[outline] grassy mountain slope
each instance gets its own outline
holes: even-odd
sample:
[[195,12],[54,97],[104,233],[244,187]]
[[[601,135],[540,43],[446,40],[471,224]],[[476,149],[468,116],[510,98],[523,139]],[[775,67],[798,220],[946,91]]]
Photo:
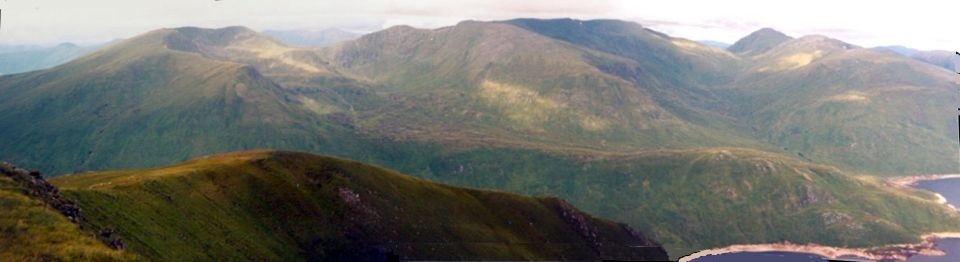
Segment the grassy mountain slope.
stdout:
[[739,40],[726,49],[732,52],[742,55],[754,55],[763,53],[772,49],[782,43],[790,40],[793,38],[771,28],[762,28]]
[[[292,48],[243,27],[216,29],[186,28],[157,30],[54,69],[0,78],[0,98],[15,102],[0,104],[0,119],[12,125],[0,129],[4,143],[0,156],[29,165],[55,166],[50,173],[170,162],[208,153],[263,147],[318,150],[325,145],[315,140],[316,133],[326,140],[362,134],[366,137],[435,142],[461,147],[483,145],[563,152],[570,149],[628,152],[642,149],[735,146],[795,154],[809,160],[883,174],[943,172],[953,167],[951,142],[955,134],[945,113],[927,109],[943,107],[955,94],[950,75],[889,54],[872,52],[826,37],[814,36],[791,40],[772,30],[761,30],[742,40],[759,46],[747,57],[654,32],[634,23],[606,20],[589,21],[520,19],[502,22],[468,22],[431,31],[398,26],[323,50]],[[907,161],[891,161],[899,155],[914,156]],[[220,130],[252,130],[243,134]],[[174,141],[181,137],[197,137],[186,141]]]
[[[751,142],[721,130],[691,124],[652,98],[654,89],[669,87],[655,83],[657,79],[647,79],[651,87],[638,86],[642,83],[614,73],[642,72],[648,66],[631,59],[588,48],[524,28],[511,22],[467,22],[431,31],[400,26],[374,33],[325,51],[342,74],[375,82],[385,86],[377,92],[386,106],[358,114],[360,128],[368,133],[417,140],[468,142],[484,140],[516,147],[527,147],[531,144],[541,144],[614,150],[627,150],[662,146],[681,147],[712,145],[745,145]],[[651,71],[638,78],[657,78],[660,71]],[[676,48],[672,42],[666,41],[670,48]],[[696,46],[694,42],[681,43]]]
[[301,153],[262,151],[252,151],[205,157],[165,168],[105,172],[59,177],[53,181],[66,195],[84,205],[87,224],[114,227],[128,244],[129,250],[157,260],[227,259],[232,260],[285,260],[315,257],[350,259],[374,258],[385,250],[395,252],[405,259],[456,260],[595,260],[601,258],[637,259],[666,259],[666,254],[660,247],[634,248],[625,246],[659,246],[626,226],[583,214],[561,200],[554,198],[534,198],[499,192],[465,189],[438,184],[350,161]]
[[586,49],[628,59],[628,62],[594,59],[589,61],[602,71],[631,82],[642,92],[652,98],[659,107],[688,123],[710,130],[712,134],[702,136],[711,142],[701,143],[701,146],[732,145],[775,150],[728,131],[740,129],[738,121],[725,114],[730,109],[723,96],[710,87],[720,83],[731,82],[743,63],[741,58],[729,52],[684,39],[672,37],[646,28],[636,23],[614,20],[592,20],[586,21],[567,19],[517,19],[503,22],[521,27],[536,33]]
[[753,66],[742,73],[738,80],[726,85],[728,97],[737,107],[730,112],[749,125],[757,138],[764,139],[795,153],[802,158],[821,163],[827,163],[878,174],[950,173],[957,169],[956,154],[957,134],[953,102],[959,99],[957,78],[947,71],[897,55],[859,48],[840,41],[819,36],[808,36],[781,44],[776,48],[755,57]]
[[168,48],[177,44],[183,33],[176,30],[158,30],[49,70],[0,77],[0,108],[0,119],[8,125],[0,128],[0,157],[25,165],[42,167],[54,174],[78,170],[87,170],[135,164],[142,166],[179,161],[191,156],[231,150],[259,147],[281,148],[314,146],[323,141],[325,128],[317,124],[317,118],[298,101],[292,101],[277,85],[250,66],[206,57],[196,53],[184,52]]
[[733,73],[731,65],[736,65],[739,59],[725,50],[714,48],[689,40],[671,37],[662,33],[645,28],[637,23],[615,20],[593,20],[585,21],[569,19],[517,19],[503,22],[555,39],[581,47],[629,59],[639,64],[637,69],[630,74],[618,74],[613,69],[611,73],[635,81],[640,87],[647,88],[657,87],[662,88],[695,88],[697,84],[701,84],[727,78]]
[[426,163],[412,159],[383,163],[405,172],[436,181],[468,186],[504,189],[527,194],[559,196],[589,212],[629,223],[661,242],[675,256],[697,250],[740,243],[775,242],[787,240],[797,243],[815,243],[844,246],[864,246],[918,241],[917,236],[923,232],[960,229],[960,217],[936,202],[931,194],[912,191],[906,192],[891,189],[878,179],[856,176],[828,166],[810,164],[790,157],[753,150],[730,148],[650,151],[626,154],[591,154],[573,158],[522,150],[487,149],[456,152],[431,156],[420,152],[417,159],[430,159]]
[[[470,22],[434,30],[396,27],[321,51],[290,48],[240,27],[215,30],[188,28],[160,30],[54,69],[0,78],[0,101],[0,121],[0,157],[61,172],[116,167],[154,166],[208,153],[257,148],[299,149],[348,157],[438,181],[525,193],[558,195],[587,210],[635,224],[676,248],[699,248],[743,242],[787,240],[800,242],[824,239],[825,244],[864,245],[908,241],[921,231],[952,227],[956,221],[928,199],[883,189],[879,182],[851,177],[840,171],[798,160],[882,173],[944,172],[955,162],[953,119],[956,81],[949,72],[908,59],[875,53],[820,36],[786,41],[765,52],[747,57],[659,34],[632,23],[614,21],[518,20],[505,22]],[[713,146],[738,146],[792,154],[787,156],[736,149],[704,149]],[[834,201],[808,202],[829,195]],[[822,227],[795,227],[798,222]],[[656,151],[659,147],[688,150]],[[773,213],[786,208],[794,213]]]
[[172,33],[165,40],[169,49],[202,55],[207,58],[249,65],[282,88],[286,99],[294,101],[298,108],[305,109],[318,116],[330,116],[340,119],[350,118],[352,110],[363,110],[372,105],[380,104],[378,98],[370,95],[369,89],[376,88],[375,84],[344,76],[323,57],[319,51],[308,48],[298,48],[287,46],[274,39],[244,27],[236,26],[217,29],[210,29],[190,27],[171,29]]
[[28,194],[21,185],[6,175],[10,170],[10,166],[0,163],[0,222],[0,258],[6,261],[122,261],[135,260],[139,257],[124,252],[111,249],[98,240],[91,234],[83,231],[75,224],[37,198]]

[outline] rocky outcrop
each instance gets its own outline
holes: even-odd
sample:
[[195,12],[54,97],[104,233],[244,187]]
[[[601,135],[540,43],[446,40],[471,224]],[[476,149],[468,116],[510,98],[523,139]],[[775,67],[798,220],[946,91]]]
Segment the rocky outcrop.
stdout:
[[580,235],[589,245],[593,249],[599,254],[603,244],[598,239],[597,234],[597,230],[591,226],[583,215],[565,200],[559,200],[558,206],[558,210],[562,217],[572,229]]
[[808,185],[803,185],[802,191],[800,195],[800,206],[804,207],[822,202],[831,203],[835,202],[835,197],[829,192],[825,190]]
[[[21,187],[26,195],[33,197],[42,201],[47,205],[56,210],[73,223],[80,225],[82,220],[81,211],[80,207],[74,202],[63,197],[58,189],[47,181],[39,171],[29,170],[18,167],[10,163],[4,162],[0,162],[0,174],[10,178]],[[125,250],[125,245],[120,237],[110,228],[104,228],[95,231],[97,238],[110,247],[119,250]]]
[[125,250],[126,247],[119,235],[115,234],[114,230],[111,228],[104,228],[97,231],[97,237],[103,242],[110,247],[119,250]]
[[72,222],[77,223],[80,221],[80,209],[77,204],[69,200],[63,198],[57,188],[45,180],[40,172],[19,168],[12,164],[4,162],[0,162],[0,173],[12,179],[20,185],[27,195],[37,198],[41,200],[51,207],[57,210]]

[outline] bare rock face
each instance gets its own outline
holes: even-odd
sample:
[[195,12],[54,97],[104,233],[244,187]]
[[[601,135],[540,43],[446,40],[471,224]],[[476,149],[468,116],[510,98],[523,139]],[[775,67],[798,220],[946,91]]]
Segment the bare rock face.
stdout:
[[125,250],[126,247],[119,235],[115,234],[112,228],[105,228],[98,230],[97,235],[98,238],[110,247],[119,250]]
[[815,204],[823,202],[832,203],[836,201],[833,195],[826,191],[818,188],[813,187],[809,185],[804,185],[803,194],[800,195],[800,206],[804,207],[806,206]]
[[[79,225],[82,219],[80,207],[73,201],[63,198],[57,188],[44,179],[43,175],[39,171],[27,170],[6,162],[0,162],[0,174],[10,178],[20,185],[27,195],[37,198],[56,210],[72,222]],[[125,245],[120,237],[114,233],[112,229],[108,228],[104,228],[96,231],[97,237],[106,244],[114,249],[125,250]]]
[[69,200],[62,198],[57,188],[45,180],[40,172],[19,168],[12,164],[4,162],[0,162],[0,173],[10,178],[21,185],[27,195],[40,199],[48,205],[57,210],[71,221],[78,224],[80,218],[80,209],[77,204]]
[[560,200],[558,210],[568,225],[576,231],[593,249],[599,253],[603,245],[597,238],[597,230],[590,225],[582,214],[575,209],[574,207],[564,200]]

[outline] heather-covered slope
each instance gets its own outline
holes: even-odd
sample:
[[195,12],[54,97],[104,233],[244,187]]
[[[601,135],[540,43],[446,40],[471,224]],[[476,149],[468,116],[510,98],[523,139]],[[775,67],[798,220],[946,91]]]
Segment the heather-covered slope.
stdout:
[[54,180],[68,198],[74,199],[85,208],[86,225],[112,228],[123,236],[131,251],[151,259],[171,261],[221,259],[234,260],[375,259],[389,253],[397,254],[402,259],[425,260],[576,260],[620,259],[629,260],[664,260],[667,255],[660,246],[627,226],[584,214],[562,200],[555,198],[535,198],[500,192],[459,188],[434,183],[351,161],[302,153],[266,151],[252,151],[204,157],[176,165],[157,169],[102,172],[60,177]]

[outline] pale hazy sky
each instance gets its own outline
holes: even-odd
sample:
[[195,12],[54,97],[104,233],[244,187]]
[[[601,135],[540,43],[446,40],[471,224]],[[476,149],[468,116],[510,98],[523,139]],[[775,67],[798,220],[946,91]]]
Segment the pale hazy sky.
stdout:
[[696,40],[709,39],[731,43],[754,30],[764,27],[774,28],[795,37],[810,34],[822,34],[862,46],[871,46],[899,44],[922,49],[960,50],[960,0],[868,1],[819,0],[785,1],[756,1],[736,0],[714,1],[669,0],[649,1],[611,0],[592,1],[582,0],[419,0],[413,1],[357,0],[338,1],[280,0],[264,1],[240,0],[0,0],[0,44],[50,44],[67,41],[90,43],[130,37],[156,28],[186,26],[217,27],[233,25],[244,25],[257,30],[276,29],[317,29],[336,27],[367,31],[403,24],[424,28],[431,28],[452,25],[461,20],[499,20],[522,17],[550,18],[567,17],[582,19],[607,18],[629,20],[671,35]]

